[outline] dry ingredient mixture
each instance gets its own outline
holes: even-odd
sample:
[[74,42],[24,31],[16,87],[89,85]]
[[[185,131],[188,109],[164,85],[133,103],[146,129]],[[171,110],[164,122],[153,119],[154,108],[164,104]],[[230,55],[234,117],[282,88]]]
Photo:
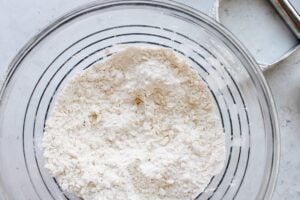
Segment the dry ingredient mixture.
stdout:
[[213,176],[220,172],[223,166],[225,155],[224,133],[219,119],[215,114],[213,103],[207,87],[198,74],[182,60],[177,57],[172,50],[130,47],[114,55],[105,62],[95,64],[90,68],[76,75],[66,86],[58,98],[52,112],[47,121],[43,140],[44,156],[46,160],[46,167],[58,181],[63,190],[70,192],[86,200],[186,200],[192,200],[203,190]]

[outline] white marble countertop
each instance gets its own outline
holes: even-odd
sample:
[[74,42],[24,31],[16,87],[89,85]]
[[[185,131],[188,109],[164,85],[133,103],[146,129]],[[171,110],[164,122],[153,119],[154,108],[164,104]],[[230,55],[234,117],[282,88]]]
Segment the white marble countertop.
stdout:
[[[286,59],[264,73],[273,93],[279,116],[279,121],[281,129],[281,163],[277,186],[273,198],[275,200],[300,200],[300,131],[300,49]],[[4,75],[7,67],[13,58],[26,42],[52,21],[67,12],[90,0],[66,0],[62,1],[58,0],[45,1],[33,0],[0,0],[0,23],[1,27],[0,36],[0,80]],[[195,1],[189,0],[184,2],[189,4],[194,3],[201,8],[206,10],[205,0],[201,0]],[[243,29],[238,29],[243,37]],[[225,12],[231,12],[226,8]],[[254,0],[258,2],[263,0]],[[248,0],[239,0],[246,1],[251,2]],[[238,0],[233,1],[238,3]]]
[[300,126],[300,51],[296,51],[292,56],[265,73],[266,78],[271,88],[274,98],[277,107],[281,132],[281,162],[277,184],[273,200],[300,200],[300,133]]

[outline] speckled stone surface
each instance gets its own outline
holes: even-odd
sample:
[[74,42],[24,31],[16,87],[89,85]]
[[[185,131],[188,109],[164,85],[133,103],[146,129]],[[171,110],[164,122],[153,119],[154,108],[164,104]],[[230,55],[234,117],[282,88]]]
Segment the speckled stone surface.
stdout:
[[271,88],[277,108],[278,112],[280,128],[281,128],[281,162],[277,186],[273,198],[275,200],[300,200],[300,51],[297,51],[286,60],[273,67],[273,68],[265,72],[265,75]]
[[[300,200],[300,105],[300,51],[297,51],[286,60],[278,64],[264,73],[271,87],[278,110],[281,133],[281,164],[279,173],[278,182],[273,198],[275,200]],[[29,0],[0,0],[0,23],[1,27],[0,36],[0,80],[4,77],[6,69],[13,58],[26,42],[48,24],[66,12],[71,10],[85,3],[90,2],[90,0],[53,0],[49,1]],[[189,0],[185,2],[190,5],[194,5],[201,10],[207,10],[209,7],[206,0]],[[240,36],[247,35],[246,29],[238,29]],[[248,1],[250,0],[236,0],[232,1],[226,0],[230,3],[235,2]],[[255,6],[252,2],[251,9],[255,11]],[[255,16],[250,14],[246,17],[250,19]],[[254,0],[257,2],[264,0]],[[263,10],[260,6],[258,10]],[[228,11],[230,16],[230,9]]]

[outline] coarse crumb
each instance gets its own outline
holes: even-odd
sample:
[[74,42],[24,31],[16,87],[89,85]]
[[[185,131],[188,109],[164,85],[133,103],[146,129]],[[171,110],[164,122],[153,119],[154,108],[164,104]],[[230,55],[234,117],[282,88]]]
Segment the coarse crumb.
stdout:
[[224,133],[219,118],[216,116],[212,99],[207,87],[198,74],[182,60],[178,58],[172,50],[130,47],[114,55],[106,61],[98,63],[78,74],[70,80],[59,96],[53,109],[47,120],[43,140],[44,156],[46,160],[46,167],[58,181],[62,189],[72,193],[86,200],[122,200],[126,199],[135,200],[171,200],[194,199],[205,187],[213,176],[220,172],[223,166],[225,155]]

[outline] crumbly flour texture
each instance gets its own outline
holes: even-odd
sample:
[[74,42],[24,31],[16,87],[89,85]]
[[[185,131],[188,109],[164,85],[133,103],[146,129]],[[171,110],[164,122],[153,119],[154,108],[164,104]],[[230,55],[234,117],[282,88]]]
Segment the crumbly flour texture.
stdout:
[[212,177],[221,171],[225,160],[225,152],[224,135],[220,120],[215,113],[215,108],[209,90],[196,71],[189,66],[171,50],[130,47],[115,54],[105,61],[98,63],[76,75],[70,80],[58,97],[50,115],[46,122],[43,142],[44,156],[46,160],[46,167],[57,180],[62,189],[87,200],[193,200],[207,185]]

